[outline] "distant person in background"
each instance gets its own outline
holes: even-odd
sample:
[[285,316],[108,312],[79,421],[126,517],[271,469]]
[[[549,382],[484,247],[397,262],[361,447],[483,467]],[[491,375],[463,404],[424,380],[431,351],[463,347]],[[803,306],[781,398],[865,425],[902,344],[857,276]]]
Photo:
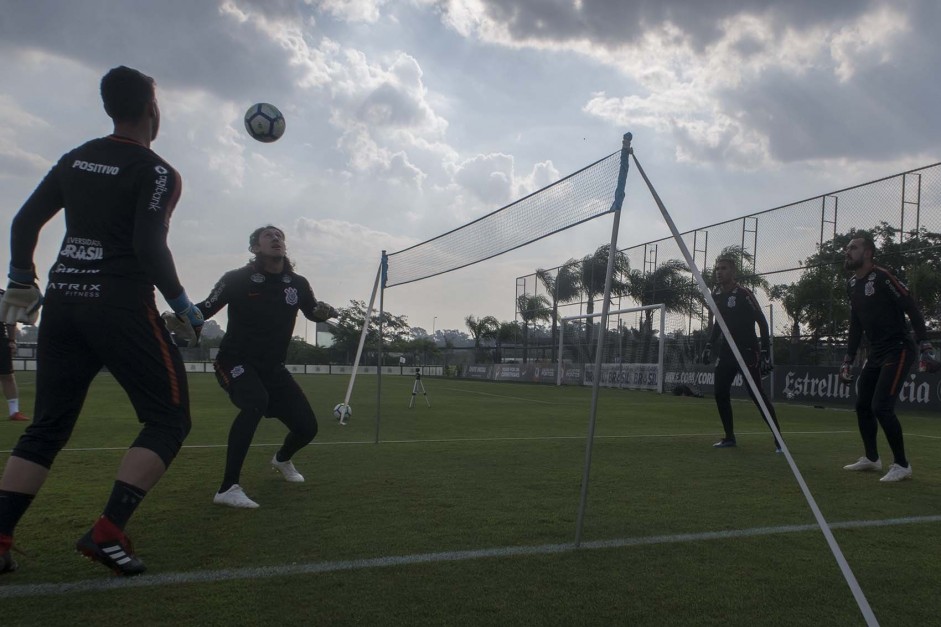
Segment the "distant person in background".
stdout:
[[[915,343],[919,342],[919,348],[926,363],[933,360],[934,348],[926,339],[927,333],[924,319],[908,290],[891,272],[874,264],[875,245],[869,237],[856,237],[846,247],[844,268],[853,273],[846,284],[850,308],[850,322],[847,352],[840,370],[840,378],[847,384],[852,382],[852,366],[863,335],[869,340],[869,354],[858,380],[856,412],[865,455],[843,469],[853,471],[882,470],[882,464],[877,447],[877,426],[881,425],[893,454],[894,460],[888,471],[879,481],[894,482],[912,478],[912,468],[905,452],[902,426],[895,413],[895,404],[906,376],[915,360]],[[906,314],[914,330],[916,342],[911,339],[905,319]]]
[[[0,386],[7,401],[10,421],[29,421],[29,418],[20,411],[19,405],[18,388],[12,363],[16,352],[16,324],[8,324],[0,323]],[[0,298],[5,291],[0,289]]]
[[158,133],[160,118],[153,78],[123,66],[110,70],[101,80],[100,89],[105,111],[113,122],[113,134],[92,140],[65,154],[44,178],[12,220],[9,284],[0,301],[0,320],[35,324],[42,300],[32,259],[42,227],[64,208],[66,232],[56,260],[51,270],[38,337],[34,422],[27,426],[8,459],[0,483],[0,574],[17,568],[11,556],[14,529],[43,485],[60,450],[68,443],[93,379],[105,366],[126,392],[143,427],[123,458],[102,514],[76,544],[78,552],[122,575],[138,575],[146,570],[123,530],[141,502],[164,474],[191,428],[185,366],[155,306],[155,287],[160,291],[194,340],[203,321],[180,284],[172,255],[166,243],[171,215],[180,196],[182,182],[176,170],[149,148]]
[[239,411],[230,429],[223,480],[213,499],[213,503],[238,508],[258,508],[258,503],[248,497],[239,483],[241,470],[257,428],[263,416],[278,418],[288,429],[282,445],[269,462],[288,482],[303,482],[304,478],[293,465],[292,456],[314,439],[319,428],[316,417],[304,393],[285,366],[285,361],[299,310],[310,320],[320,323],[338,315],[332,306],[316,299],[308,280],[295,272],[286,252],[285,238],[282,230],[271,225],[255,229],[249,237],[249,249],[254,255],[248,265],[228,272],[219,280],[207,299],[197,305],[206,319],[228,306],[228,324],[214,364],[217,379]]
[[[713,294],[719,312],[726,324],[773,420],[775,427],[779,427],[774,409],[761,384],[762,377],[773,369],[770,357],[770,336],[768,323],[752,292],[736,282],[737,266],[733,257],[716,259],[715,272],[717,286]],[[740,367],[727,341],[720,348],[714,379],[715,399],[724,431],[724,437],[712,446],[719,448],[733,447],[737,445],[733,424],[733,414],[731,400],[731,389],[735,376],[740,373]],[[714,358],[712,347],[722,334],[719,322],[715,321],[708,341],[702,355],[702,363],[711,364]],[[758,407],[758,402],[753,393],[750,386],[746,385],[747,392]],[[774,443],[776,452],[781,452],[780,444],[775,437]],[[760,333],[760,341],[755,332],[756,323]]]

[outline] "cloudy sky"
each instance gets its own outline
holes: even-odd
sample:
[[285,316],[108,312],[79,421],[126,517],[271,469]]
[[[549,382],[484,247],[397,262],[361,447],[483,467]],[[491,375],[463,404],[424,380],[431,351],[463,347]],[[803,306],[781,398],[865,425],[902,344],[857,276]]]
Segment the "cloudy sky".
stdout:
[[[283,226],[298,271],[310,278],[318,297],[340,306],[369,297],[382,249],[393,252],[460,226],[619,149],[622,133],[633,132],[635,151],[682,231],[939,161],[940,48],[941,4],[934,0],[709,0],[162,0],[158,2],[103,0],[0,0],[0,221],[5,227],[49,167],[68,149],[112,129],[99,104],[98,81],[111,66],[130,65],[156,78],[164,125],[153,148],[181,172],[185,188],[172,222],[170,241],[183,282],[193,299],[204,298],[221,274],[247,261],[247,233],[266,222]],[[479,266],[385,292],[385,308],[426,329],[462,328],[466,314],[512,320],[516,277],[587,254],[610,239],[611,217],[603,219]],[[636,172],[630,173],[619,246],[628,247],[668,233]],[[274,102],[287,116],[287,133],[275,144],[260,144],[246,135],[241,118],[250,103]],[[45,228],[34,260],[43,275],[51,265],[64,230],[60,216]]]

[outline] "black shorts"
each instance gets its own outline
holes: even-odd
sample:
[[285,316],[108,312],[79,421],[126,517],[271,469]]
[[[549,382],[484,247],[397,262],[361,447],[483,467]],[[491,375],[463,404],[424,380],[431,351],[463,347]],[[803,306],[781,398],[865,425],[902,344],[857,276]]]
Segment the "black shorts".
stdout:
[[33,419],[14,450],[14,454],[48,467],[69,439],[92,381],[104,366],[126,392],[136,412],[139,422],[157,427],[171,438],[182,442],[190,427],[188,385],[184,363],[152,301],[140,303],[134,310],[88,304],[58,304],[44,308],[38,336],[35,413]]
[[283,364],[262,365],[226,356],[220,355],[213,364],[219,385],[227,392],[233,404],[242,409],[254,409],[260,412],[263,416],[277,418],[293,430],[297,430],[296,426],[312,423],[316,424],[315,415],[305,394],[291,374]]

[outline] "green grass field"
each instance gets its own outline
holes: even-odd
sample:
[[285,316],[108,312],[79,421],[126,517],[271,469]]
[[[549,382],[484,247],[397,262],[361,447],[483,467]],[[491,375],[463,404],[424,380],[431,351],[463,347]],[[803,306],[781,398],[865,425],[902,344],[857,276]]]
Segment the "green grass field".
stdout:
[[[588,429],[590,390],[424,378],[431,407],[420,396],[409,410],[413,378],[384,376],[380,445],[375,444],[376,377],[357,379],[351,425],[339,427],[330,411],[343,397],[348,380],[339,376],[298,376],[321,421],[316,442],[294,458],[307,483],[287,484],[268,464],[285,431],[279,421],[263,421],[240,480],[260,509],[236,510],[211,504],[222,475],[227,430],[235,411],[210,374],[190,375],[194,428],[175,464],[145,500],[128,529],[149,572],[136,580],[118,578],[74,553],[73,544],[102,510],[118,461],[138,430],[126,396],[108,375],[98,377],[68,449],[61,453],[47,483],[16,531],[20,571],[0,578],[0,625],[140,624],[145,625],[862,625],[863,618],[783,455],[774,454],[771,436],[749,403],[735,403],[739,448],[716,450],[710,446],[721,433],[713,400],[605,390],[601,394],[581,549],[573,548]],[[879,483],[879,474],[842,471],[862,453],[854,413],[778,404],[779,419],[790,450],[881,625],[938,625],[941,583],[941,416],[902,414],[914,480],[895,484]],[[0,422],[0,461],[4,461],[24,425]],[[18,373],[25,410],[32,410],[32,373]],[[879,443],[887,467],[891,455],[881,434]]]

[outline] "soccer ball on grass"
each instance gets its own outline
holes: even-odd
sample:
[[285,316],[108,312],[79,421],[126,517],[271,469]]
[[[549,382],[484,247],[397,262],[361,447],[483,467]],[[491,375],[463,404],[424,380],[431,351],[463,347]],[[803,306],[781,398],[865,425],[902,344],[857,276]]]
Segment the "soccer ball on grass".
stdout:
[[346,425],[352,413],[352,410],[350,406],[343,403],[339,403],[334,407],[333,412],[334,415],[341,425]]
[[284,117],[277,107],[268,103],[259,103],[251,106],[246,113],[244,120],[246,129],[251,137],[259,141],[266,143],[274,142],[283,135],[286,123]]

